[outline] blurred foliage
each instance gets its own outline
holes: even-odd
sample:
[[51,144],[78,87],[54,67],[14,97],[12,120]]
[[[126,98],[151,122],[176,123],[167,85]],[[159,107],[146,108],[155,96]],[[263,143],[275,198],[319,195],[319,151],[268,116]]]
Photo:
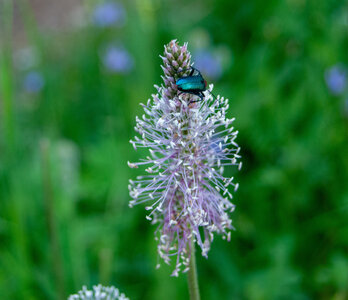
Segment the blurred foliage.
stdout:
[[[237,177],[241,187],[235,196],[236,210],[233,215],[235,229],[230,244],[216,236],[207,260],[198,255],[198,268],[202,299],[327,299],[342,300],[348,298],[348,98],[347,89],[339,95],[333,95],[325,84],[325,71],[334,64],[348,65],[347,2],[322,0],[250,1],[160,1],[152,0],[123,2],[126,17],[123,23],[109,26],[93,23],[93,10],[97,3],[88,1],[72,15],[71,26],[63,30],[49,30],[38,26],[32,10],[26,1],[18,1],[19,14],[25,25],[28,42],[24,48],[11,44],[11,1],[5,0],[1,5],[0,86],[1,90],[0,177],[0,299],[64,299],[83,285],[115,285],[132,299],[188,299],[185,274],[176,279],[169,276],[173,267],[164,266],[155,271],[157,256],[153,233],[155,228],[146,221],[144,207],[128,208],[127,178],[134,178],[137,171],[127,169],[127,161],[137,160],[143,153],[134,151],[128,141],[134,134],[135,116],[143,113],[138,103],[146,101],[155,90],[152,85],[161,83],[160,55],[164,44],[176,37],[181,43],[188,41],[193,54],[201,49],[212,51],[219,59],[209,60],[221,64],[213,91],[230,98],[230,115],[236,117],[235,127],[239,130],[238,142],[242,149],[244,167]],[[110,44],[128,55],[129,67],[114,65],[110,69],[103,58]]]

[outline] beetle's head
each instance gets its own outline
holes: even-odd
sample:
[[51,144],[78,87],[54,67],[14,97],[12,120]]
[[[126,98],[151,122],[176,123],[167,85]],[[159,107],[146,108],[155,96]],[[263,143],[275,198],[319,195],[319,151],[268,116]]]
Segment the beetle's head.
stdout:
[[177,89],[177,90],[181,91],[182,90],[181,87],[180,82],[178,85],[178,79],[175,84],[175,85]]

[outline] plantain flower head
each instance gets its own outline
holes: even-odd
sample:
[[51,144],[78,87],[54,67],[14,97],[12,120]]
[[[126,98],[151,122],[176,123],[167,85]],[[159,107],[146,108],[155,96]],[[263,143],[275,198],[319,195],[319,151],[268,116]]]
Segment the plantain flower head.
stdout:
[[212,93],[213,85],[209,86],[201,102],[198,96],[187,93],[180,93],[175,83],[178,78],[188,75],[192,66],[190,54],[187,49],[187,44],[180,46],[175,39],[164,47],[164,52],[162,69],[164,73],[162,77],[164,83],[160,86],[155,86],[157,93],[142,106],[145,113],[141,118],[137,117],[135,129],[139,135],[130,141],[135,149],[140,148],[145,148],[149,150],[149,156],[136,163],[127,163],[132,168],[145,167],[146,175],[139,176],[134,180],[130,180],[129,188],[131,197],[130,206],[146,203],[145,209],[149,212],[146,218],[158,226],[156,232],[159,256],[169,265],[171,256],[176,257],[176,265],[172,275],[177,277],[182,268],[184,272],[188,270],[191,250],[191,240],[197,243],[202,251],[202,255],[206,257],[215,232],[221,234],[229,240],[232,227],[232,221],[228,214],[234,210],[234,205],[230,202],[232,195],[227,187],[232,186],[236,191],[239,185],[231,178],[224,177],[223,173],[226,166],[235,165],[240,169],[241,165],[238,145],[235,141],[238,132],[231,126],[234,120],[226,117],[226,113],[229,106],[228,99],[218,96],[214,99]]
[[99,284],[98,286],[93,286],[93,290],[87,290],[87,286],[83,286],[82,290],[80,291],[76,294],[69,296],[68,300],[130,300],[122,293],[120,293],[118,289],[112,286],[110,287],[105,287]]

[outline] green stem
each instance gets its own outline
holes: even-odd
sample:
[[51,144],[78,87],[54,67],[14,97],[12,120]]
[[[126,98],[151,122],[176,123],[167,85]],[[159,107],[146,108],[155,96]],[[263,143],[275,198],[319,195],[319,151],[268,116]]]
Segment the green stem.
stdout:
[[195,253],[195,245],[192,237],[191,248],[191,254],[189,266],[188,277],[188,285],[190,297],[190,300],[200,300],[199,288],[198,283],[197,271]]
[[56,299],[62,300],[65,299],[65,279],[62,258],[61,251],[61,247],[59,239],[59,234],[58,223],[55,211],[55,200],[54,193],[53,184],[51,176],[50,153],[50,144],[48,140],[42,140],[40,145],[41,149],[42,163],[42,177],[43,195],[45,207],[45,211],[47,220],[47,224],[50,241],[52,262],[52,268],[55,279],[55,282],[57,290],[57,295]]

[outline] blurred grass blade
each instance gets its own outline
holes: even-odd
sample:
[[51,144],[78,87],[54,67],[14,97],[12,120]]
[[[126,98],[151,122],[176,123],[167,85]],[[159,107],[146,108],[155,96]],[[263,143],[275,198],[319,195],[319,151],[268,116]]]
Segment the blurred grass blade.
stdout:
[[13,154],[15,139],[14,127],[13,90],[13,77],[12,54],[12,40],[13,6],[12,0],[2,0],[0,3],[0,93],[1,103],[3,111],[2,115],[3,121],[4,137],[5,147],[8,157]]

